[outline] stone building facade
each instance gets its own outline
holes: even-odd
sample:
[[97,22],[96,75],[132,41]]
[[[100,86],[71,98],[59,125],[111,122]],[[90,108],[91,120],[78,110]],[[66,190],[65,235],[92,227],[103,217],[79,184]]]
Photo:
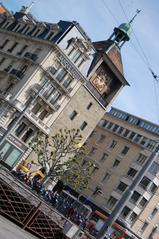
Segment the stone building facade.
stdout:
[[80,25],[76,22],[61,21],[56,24],[39,21],[32,16],[28,7],[23,6],[19,12],[13,13],[7,10],[1,4],[0,25],[0,132],[1,136],[5,134],[7,130],[10,130],[7,140],[1,144],[0,149],[1,158],[5,164],[12,168],[22,159],[26,158],[30,153],[28,143],[38,129],[51,136],[61,128],[80,128],[84,142],[102,117],[108,107],[123,87],[128,85],[123,73],[121,57],[118,42],[124,42],[126,39],[115,38],[116,33],[113,34],[113,39],[93,44]]
[[[138,117],[114,108],[111,108],[110,112],[106,113],[102,120],[99,123],[86,142],[86,144],[89,150],[89,154],[85,160],[92,160],[96,166],[94,170],[93,175],[88,188],[84,193],[85,196],[90,198],[90,200],[103,210],[104,210],[106,214],[110,214],[116,204],[122,196],[124,192],[129,186],[138,172],[140,171],[146,161],[157,146],[158,146],[159,126]],[[120,215],[119,220],[125,224],[127,228],[129,228],[141,238],[151,238],[158,239],[159,205],[159,157],[152,164],[145,174],[142,179],[135,188],[131,197],[127,202]]]

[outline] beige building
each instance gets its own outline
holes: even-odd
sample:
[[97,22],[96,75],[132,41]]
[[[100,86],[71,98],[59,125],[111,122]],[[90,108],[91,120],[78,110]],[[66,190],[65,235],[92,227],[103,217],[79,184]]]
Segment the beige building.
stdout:
[[56,24],[39,21],[33,17],[28,8],[23,6],[19,12],[13,13],[7,10],[1,4],[0,25],[0,134],[2,136],[9,132],[9,134],[6,140],[0,139],[0,153],[4,163],[8,166],[12,168],[22,159],[26,158],[30,153],[28,143],[38,129],[42,130],[45,134],[52,135],[57,132],[60,128],[80,128],[84,142],[102,117],[108,107],[123,87],[128,84],[123,74],[123,69],[120,51],[121,45],[130,39],[128,29],[124,30],[124,24],[114,30],[113,34],[109,40],[96,43],[92,43],[88,36],[77,22],[60,21]]
[[[138,117],[114,108],[112,108],[108,114],[107,112],[86,142],[86,144],[90,152],[85,160],[93,160],[96,166],[90,183],[88,189],[85,193],[86,196],[91,195],[91,201],[98,205],[101,209],[110,214],[116,204],[123,194],[127,187],[131,184],[134,177],[142,167],[153,151],[158,144],[159,126]],[[134,190],[133,194],[126,204],[122,211],[119,219],[125,223],[128,227],[140,237],[144,239],[147,238],[151,238],[158,239],[159,213],[159,157],[151,166],[145,174]]]

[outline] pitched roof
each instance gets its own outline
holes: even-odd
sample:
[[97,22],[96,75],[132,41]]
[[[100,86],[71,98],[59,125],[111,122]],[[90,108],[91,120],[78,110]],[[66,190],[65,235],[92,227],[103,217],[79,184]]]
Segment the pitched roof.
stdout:
[[115,45],[113,41],[109,40],[104,40],[106,41],[93,42],[94,46],[98,52],[104,53],[105,52],[109,58],[116,67],[120,72],[123,76],[124,72],[123,74],[123,67],[121,55],[120,49]]

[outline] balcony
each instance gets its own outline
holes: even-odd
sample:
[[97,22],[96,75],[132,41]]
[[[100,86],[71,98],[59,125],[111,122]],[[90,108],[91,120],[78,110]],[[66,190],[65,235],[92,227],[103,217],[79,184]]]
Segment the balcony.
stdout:
[[15,77],[18,81],[22,79],[24,77],[24,73],[21,71],[16,69],[12,69],[9,73],[11,76]]
[[67,87],[62,84],[62,83],[58,81],[54,75],[55,72],[54,71],[52,67],[49,67],[48,74],[49,72],[49,74],[56,84],[57,87],[61,90],[67,95],[69,96],[71,92],[73,89],[72,87],[68,86]]
[[35,94],[39,94],[38,95],[46,104],[50,106],[51,109],[53,109],[53,111],[57,111],[60,107],[60,106],[54,98],[50,99],[47,97],[47,93],[44,91],[43,93],[41,90],[41,86],[37,84],[37,85],[34,86],[31,90],[31,95],[35,97]]
[[38,55],[33,53],[32,53],[29,52],[25,53],[24,57],[34,62],[37,61],[38,57]]
[[40,119],[39,119],[29,108],[26,113],[29,119],[31,115],[32,120],[33,120],[35,125],[37,125],[40,129],[44,131],[45,131],[48,135],[50,131],[50,127],[49,127]]

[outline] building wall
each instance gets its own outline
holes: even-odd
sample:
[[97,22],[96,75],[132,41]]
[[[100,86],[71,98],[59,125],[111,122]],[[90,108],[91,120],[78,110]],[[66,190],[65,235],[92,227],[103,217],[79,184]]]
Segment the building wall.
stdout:
[[[130,122],[125,117],[125,120],[111,114],[111,111],[105,115],[88,139],[87,139],[86,144],[89,150],[89,154],[87,155],[86,160],[92,160],[96,166],[93,173],[92,178],[89,184],[88,189],[83,192],[86,197],[91,196],[91,200],[103,210],[110,214],[119,199],[120,199],[125,189],[131,184],[133,179],[137,173],[151,154],[155,147],[158,145],[157,141],[157,134],[144,129]],[[132,197],[126,204],[119,218],[124,221],[133,231],[143,238],[147,238],[155,226],[158,222],[159,213],[158,210],[158,206],[159,166],[159,158],[157,158],[150,169],[136,187]],[[151,129],[158,126],[149,122]],[[151,215],[154,209],[157,211],[155,215]],[[142,119],[135,117],[133,119],[142,121]],[[122,114],[122,111],[113,109],[115,111]],[[157,238],[157,234],[153,233],[156,236],[153,238]],[[143,226],[145,229],[141,230]],[[147,222],[146,226],[143,225]]]

